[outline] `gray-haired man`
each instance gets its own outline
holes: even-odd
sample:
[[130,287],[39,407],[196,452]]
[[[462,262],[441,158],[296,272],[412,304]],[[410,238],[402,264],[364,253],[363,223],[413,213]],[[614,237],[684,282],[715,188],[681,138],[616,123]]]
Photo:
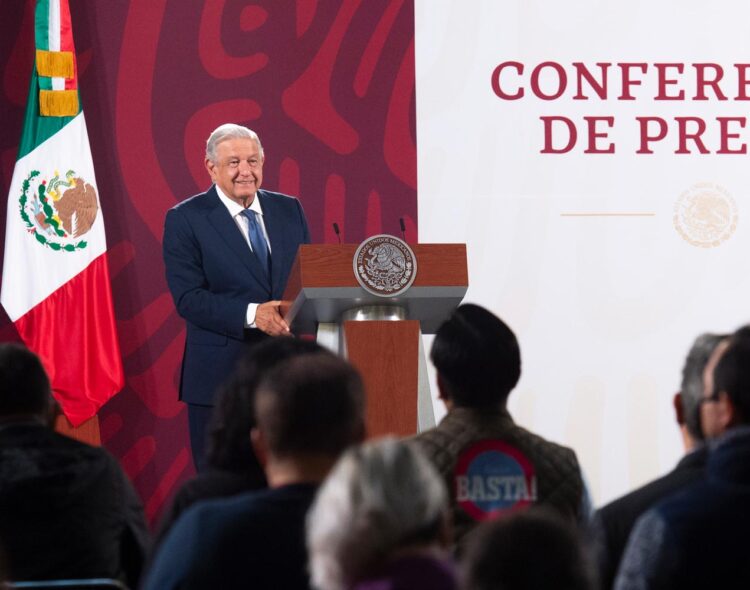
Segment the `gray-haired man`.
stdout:
[[681,391],[675,394],[673,400],[676,420],[680,429],[686,454],[671,472],[606,505],[596,513],[593,524],[593,537],[602,588],[611,588],[629,536],[636,521],[644,512],[662,499],[702,477],[707,458],[707,450],[704,444],[704,434],[700,428],[699,407],[704,394],[703,374],[710,357],[719,344],[729,336],[704,333],[696,339],[687,356],[682,374]]
[[296,198],[260,189],[263,177],[264,152],[258,136],[251,130],[238,125],[226,124],[213,131],[207,142],[205,166],[214,184],[205,192],[184,200],[166,213],[163,248],[167,281],[178,312],[186,320],[187,334],[181,374],[180,399],[188,404],[191,444],[194,461],[199,469],[203,454],[205,429],[209,419],[216,389],[233,370],[236,360],[248,347],[267,337],[288,334],[289,328],[279,313],[279,304],[299,245],[311,241],[302,206]]

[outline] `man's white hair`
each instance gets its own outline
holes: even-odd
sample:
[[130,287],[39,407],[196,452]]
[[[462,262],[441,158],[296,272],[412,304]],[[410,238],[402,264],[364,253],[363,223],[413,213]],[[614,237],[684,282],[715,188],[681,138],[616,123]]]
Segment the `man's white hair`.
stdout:
[[248,138],[256,141],[261,158],[264,157],[263,147],[257,134],[249,128],[239,125],[231,123],[227,123],[216,128],[210,135],[207,141],[206,150],[206,158],[211,162],[216,163],[216,148],[222,142],[230,139],[243,138]]
[[367,443],[344,454],[322,486],[308,515],[307,526],[307,541],[312,585],[321,590],[345,590],[375,565],[399,548],[416,544],[438,542],[447,511],[447,494],[443,481],[429,461],[411,444],[391,438]]

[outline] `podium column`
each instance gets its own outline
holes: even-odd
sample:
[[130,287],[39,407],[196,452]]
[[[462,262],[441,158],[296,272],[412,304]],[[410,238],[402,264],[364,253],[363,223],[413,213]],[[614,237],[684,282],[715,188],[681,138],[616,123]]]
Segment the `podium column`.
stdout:
[[386,435],[409,436],[416,433],[418,424],[417,399],[419,376],[420,341],[421,337],[420,322],[416,320],[396,321],[347,321],[343,323],[346,357],[361,373],[367,393],[367,438]]

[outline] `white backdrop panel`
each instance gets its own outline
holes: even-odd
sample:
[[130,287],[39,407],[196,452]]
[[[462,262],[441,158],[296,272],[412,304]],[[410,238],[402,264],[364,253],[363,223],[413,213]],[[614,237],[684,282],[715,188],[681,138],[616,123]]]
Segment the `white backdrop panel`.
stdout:
[[[517,422],[576,449],[598,505],[669,469],[683,452],[671,409],[671,397],[678,387],[683,359],[694,337],[705,331],[731,331],[749,319],[750,281],[745,264],[749,250],[746,205],[750,184],[750,155],[716,154],[720,144],[717,116],[747,117],[750,102],[730,99],[737,94],[737,74],[732,64],[750,60],[750,6],[743,2],[726,2],[714,7],[695,0],[600,2],[416,0],[416,52],[419,224],[420,242],[466,242],[469,248],[470,286],[466,300],[486,306],[506,320],[520,338],[524,375],[509,404]],[[556,100],[544,101],[533,96],[528,85],[532,68],[545,61],[561,63],[575,83],[571,63],[582,62],[597,72],[596,62],[611,62],[608,99],[573,100],[575,87]],[[615,116],[615,124],[602,144],[615,143],[615,154],[584,154],[586,129],[579,125],[579,145],[566,154],[541,154],[544,138],[541,116],[565,116],[580,124],[583,116]],[[688,98],[695,94],[694,62],[718,63],[726,70],[722,86],[730,100],[682,101],[656,101],[656,62],[686,64],[669,93],[684,89]],[[675,154],[678,144],[676,116],[703,118],[708,128],[702,138],[710,153]],[[686,192],[708,211],[691,210],[686,234],[697,243],[701,228],[727,238],[711,248],[693,245],[676,230],[673,212]],[[667,138],[652,144],[653,154],[636,154],[640,140],[638,116],[659,116],[669,123]],[[510,60],[525,64],[524,76],[506,70],[502,77],[510,92],[524,84],[527,96],[516,101],[500,100],[492,90],[491,75],[497,65]],[[620,92],[618,62],[646,62],[649,68],[640,86],[632,86],[633,101],[616,100]],[[736,149],[750,138],[750,131],[733,122],[730,146]],[[557,81],[549,67],[539,82],[548,93]],[[737,224],[734,230],[721,229],[728,216]]]

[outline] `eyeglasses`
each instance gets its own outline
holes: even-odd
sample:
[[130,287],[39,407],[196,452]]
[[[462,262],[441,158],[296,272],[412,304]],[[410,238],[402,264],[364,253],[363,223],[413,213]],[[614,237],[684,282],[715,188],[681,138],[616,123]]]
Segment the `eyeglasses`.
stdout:
[[699,400],[699,405],[703,405],[705,403],[715,403],[719,401],[719,394],[720,393],[716,392],[710,396],[704,397]]

